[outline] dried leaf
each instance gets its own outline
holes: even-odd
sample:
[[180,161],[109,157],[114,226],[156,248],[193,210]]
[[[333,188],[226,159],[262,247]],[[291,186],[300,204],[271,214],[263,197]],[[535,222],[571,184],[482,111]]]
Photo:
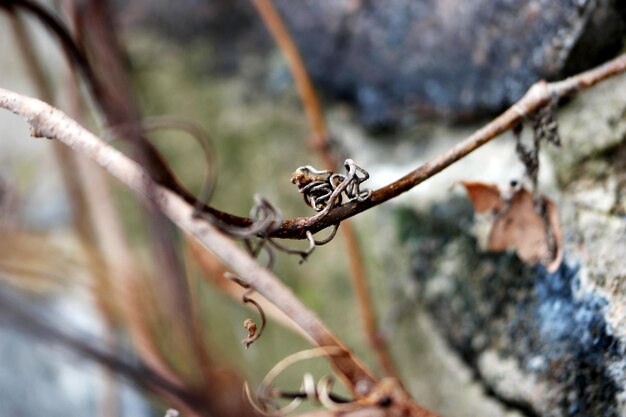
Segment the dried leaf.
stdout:
[[[530,264],[542,263],[551,272],[556,271],[560,265],[563,257],[562,244],[562,234],[556,205],[546,197],[542,196],[536,202],[531,193],[523,187],[513,191],[510,197],[505,199],[495,185],[472,182],[462,182],[468,192],[469,197],[477,212],[493,211],[495,215],[488,241],[488,250],[500,253],[514,247],[521,261]],[[496,190],[498,193],[497,198],[493,195]]]
[[476,212],[481,213],[493,210],[501,210],[504,205],[504,203],[500,195],[500,191],[496,185],[477,182],[462,181],[461,184],[463,184],[467,190],[468,196],[472,203]]

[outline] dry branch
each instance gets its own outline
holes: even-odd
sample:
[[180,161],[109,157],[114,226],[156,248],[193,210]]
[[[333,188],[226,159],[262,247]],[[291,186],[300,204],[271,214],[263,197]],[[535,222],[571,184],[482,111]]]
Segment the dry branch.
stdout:
[[[313,217],[300,217],[284,221],[278,229],[271,233],[270,237],[297,239],[307,239],[307,231],[314,234],[377,205],[381,204],[411,189],[521,122],[527,116],[532,114],[552,100],[572,96],[590,87],[603,80],[626,71],[626,54],[622,54],[614,59],[596,68],[579,74],[559,82],[547,83],[543,81],[534,84],[522,99],[498,117],[444,154],[424,164],[398,180],[374,192],[371,198],[362,202],[352,202],[336,207],[321,219]],[[70,60],[76,65],[85,78],[97,103],[101,104],[106,101],[106,90],[101,87],[81,47],[75,43],[61,22],[36,3],[29,0],[0,0],[0,8],[18,7],[32,14],[54,33],[61,43]],[[180,185],[178,181],[156,151],[148,142],[140,140],[147,168],[155,181],[173,190],[189,203],[197,203],[196,198]],[[227,226],[248,227],[253,223],[251,219],[226,213],[206,205],[202,210]],[[116,106],[109,106],[107,114],[109,123],[115,125],[120,124],[110,116],[117,113]],[[311,119],[316,131],[323,131],[324,125],[314,115]],[[319,103],[308,106],[319,111]]]
[[[385,387],[385,380],[377,381],[371,373],[337,337],[277,278],[269,271],[261,266],[232,240],[207,221],[194,215],[194,207],[173,192],[152,182],[147,174],[138,164],[105,143],[60,111],[40,101],[0,88],[0,107],[26,118],[31,127],[32,136],[56,139],[90,158],[145,199],[152,198],[166,216],[182,230],[197,239],[200,244],[212,252],[244,281],[291,318],[318,346],[337,347],[344,353],[330,356],[330,360],[348,387],[358,398],[376,397]],[[405,416],[424,417],[437,417],[412,401],[400,386],[393,394],[395,401],[388,411],[400,410]]]
[[180,197],[167,189],[153,184],[146,173],[138,164],[103,142],[60,111],[36,99],[28,98],[7,90],[0,89],[0,106],[26,118],[32,129],[32,135],[36,137],[45,137],[58,140],[89,157],[144,198],[152,195],[163,212],[181,229],[198,240],[202,245],[217,255],[220,259],[249,285],[289,316],[320,346],[337,346],[345,350],[345,355],[337,356],[331,359],[337,369],[344,377],[349,387],[373,385],[375,381],[371,374],[353,355],[325,326],[316,315],[303,305],[299,299],[270,272],[260,266],[232,240],[220,232],[208,222],[193,215],[195,209]]
[[323,218],[313,222],[310,217],[301,217],[284,221],[280,229],[275,232],[275,237],[303,239],[307,230],[315,233],[396,197],[418,185],[492,140],[522,122],[525,117],[532,114],[547,104],[550,100],[570,97],[583,91],[606,79],[622,73],[626,71],[626,54],[623,54],[600,66],[558,82],[549,83],[541,81],[533,85],[519,101],[499,116],[454,147],[438,157],[427,162],[398,180],[373,192],[371,198],[362,202],[352,202],[334,208]]
[[[33,136],[56,139],[93,159],[106,170],[145,198],[152,197],[164,213],[185,232],[194,237],[205,247],[214,253],[248,284],[290,317],[320,346],[338,346],[346,353],[329,358],[352,390],[363,395],[376,389],[377,382],[370,373],[338,339],[328,330],[315,314],[306,308],[297,297],[270,272],[260,266],[233,241],[208,222],[193,216],[194,208],[180,196],[166,188],[154,185],[146,172],[136,163],[101,141],[63,113],[40,101],[5,90],[0,88],[0,106],[26,118],[32,129]],[[323,218],[313,222],[310,218],[298,218],[284,222],[281,229],[276,232],[276,237],[303,238],[307,231],[316,232],[393,198],[409,190],[516,125],[552,100],[573,95],[626,70],[626,53],[597,68],[559,82],[552,83],[540,82],[534,85],[520,101],[490,123],[439,157],[425,164],[393,183],[374,192],[370,199],[360,202],[353,202],[334,208]],[[421,416],[433,415],[411,402],[408,406],[408,415]]]
[[[327,130],[322,111],[321,106],[298,50],[280,16],[270,0],[251,0],[273,37],[287,61],[306,114],[313,135],[312,140],[314,148],[321,149],[327,148]],[[336,164],[332,158],[327,158],[327,153],[321,152],[326,165],[336,169]]]
[[[307,232],[316,233],[405,193],[492,140],[521,123],[525,118],[543,107],[552,100],[571,97],[603,81],[626,71],[626,54],[622,54],[604,64],[561,81],[548,83],[544,81],[536,82],[521,99],[499,116],[458,144],[438,157],[425,163],[401,178],[373,192],[371,198],[361,202],[352,202],[333,208],[324,218],[301,217],[285,220],[277,230],[271,233],[271,237],[290,239],[307,239]],[[247,227],[253,222],[249,219],[221,212],[213,208],[208,208],[207,211],[223,222],[236,226]]]
[[[341,164],[332,153],[329,138],[330,137],[319,100],[298,49],[293,40],[280,15],[271,0],[251,0],[256,8],[287,61],[309,122],[311,132],[310,145],[324,163],[326,170],[335,171]],[[351,281],[358,307],[361,324],[366,337],[385,376],[399,377],[385,340],[380,334],[373,301],[371,297],[362,254],[358,241],[355,229],[350,222],[344,221],[340,230],[346,246],[349,264]]]

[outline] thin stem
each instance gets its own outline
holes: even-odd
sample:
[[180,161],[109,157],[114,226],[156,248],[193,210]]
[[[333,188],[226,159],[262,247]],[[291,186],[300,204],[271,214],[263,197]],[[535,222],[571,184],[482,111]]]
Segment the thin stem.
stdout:
[[105,143],[60,111],[38,100],[26,97],[4,89],[0,89],[0,106],[26,118],[31,127],[31,134],[36,137],[45,137],[58,140],[90,158],[145,199],[152,198],[166,216],[182,230],[195,238],[206,248],[212,251],[226,265],[247,284],[290,317],[313,339],[318,346],[335,346],[344,350],[345,355],[334,356],[330,359],[350,389],[356,392],[356,386],[372,389],[376,381],[370,372],[321,321],[314,313],[310,310],[277,278],[269,271],[259,265],[232,240],[207,221],[194,215],[194,207],[170,190],[152,183],[147,173],[135,162]]
[[[111,285],[106,274],[106,265],[96,252],[96,244],[92,222],[94,218],[85,195],[85,187],[81,177],[74,175],[78,167],[75,155],[65,146],[58,142],[53,144],[53,152],[61,175],[61,179],[70,201],[72,210],[73,227],[78,237],[94,278],[95,284],[91,288],[99,309],[103,314],[106,345],[111,351],[115,350],[118,342],[114,330],[116,315],[115,307],[107,295],[111,293]],[[20,53],[30,79],[37,94],[45,101],[51,103],[55,102],[53,88],[35,48],[28,30],[21,17],[12,9],[8,9],[13,32]],[[100,410],[100,416],[115,416],[119,414],[118,391],[117,383],[111,370],[105,367]]]
[[315,233],[396,197],[420,184],[446,168],[520,123],[526,115],[531,114],[547,104],[552,98],[563,98],[573,96],[593,86],[602,81],[626,71],[626,54],[623,54],[600,66],[558,82],[548,83],[541,81],[533,85],[519,101],[499,116],[458,144],[438,157],[425,163],[398,180],[373,192],[371,198],[361,202],[355,201],[334,208],[322,219],[312,222],[310,217],[300,217],[284,221],[281,227],[274,233],[273,237],[303,239],[307,230]]
[[385,376],[393,377],[401,381],[390,353],[386,341],[381,335],[375,311],[373,307],[374,305],[369,288],[361,252],[356,235],[351,222],[342,222],[342,229],[350,265],[352,286],[355,293],[360,318],[364,333],[370,346],[374,352],[378,363]]
[[271,0],[251,0],[280,49],[288,63],[297,89],[309,122],[313,135],[313,142],[324,147],[326,143],[327,130],[320,104],[311,81],[303,63],[297,47],[293,41],[279,14],[276,10]]
[[[311,133],[310,144],[324,163],[326,169],[332,172],[337,170],[341,165],[331,152],[328,139],[329,135],[320,103],[299,51],[289,32],[271,0],[251,0],[268,28],[288,63],[309,122]],[[364,266],[363,257],[354,228],[349,222],[344,221],[341,229],[348,255],[351,282],[356,298],[363,331],[371,347],[374,351],[378,362],[385,375],[399,378],[385,340],[381,337],[374,309],[374,304],[369,291],[367,275]],[[321,212],[315,216],[322,217]]]
[[[293,239],[306,239],[306,231],[316,233],[328,227],[339,223],[370,208],[383,203],[407,191],[436,174],[519,123],[525,114],[530,114],[546,104],[551,99],[572,96],[591,87],[599,82],[626,71],[626,54],[622,54],[602,65],[559,82],[549,83],[542,81],[534,84],[523,98],[497,118],[479,130],[455,147],[434,160],[426,163],[400,179],[374,192],[369,200],[357,202],[351,202],[334,208],[323,219],[313,219],[309,217],[300,217],[283,221],[280,228],[271,233],[270,237]],[[59,21],[36,4],[28,0],[0,1],[0,8],[20,7],[32,13],[46,25],[60,40],[66,52],[84,74],[91,88],[96,89],[96,81],[81,48],[77,46]],[[197,202],[196,198],[183,188],[154,150],[147,144],[142,141],[141,145],[146,152],[147,166],[156,181],[161,185],[168,187],[192,204]],[[208,213],[221,223],[220,227],[224,230],[229,226],[248,227],[253,223],[252,219],[227,213],[205,205],[203,212]],[[91,93],[97,98],[102,94],[100,90]],[[116,113],[113,105],[109,113]],[[96,102],[100,103],[105,100],[97,99]],[[319,130],[319,122],[315,122]]]

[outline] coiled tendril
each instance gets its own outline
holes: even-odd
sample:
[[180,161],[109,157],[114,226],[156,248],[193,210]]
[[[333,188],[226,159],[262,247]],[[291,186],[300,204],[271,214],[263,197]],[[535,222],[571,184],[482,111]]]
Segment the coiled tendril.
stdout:
[[334,173],[328,170],[318,170],[310,165],[298,167],[292,175],[292,183],[296,184],[299,192],[303,194],[304,199],[307,205],[311,206],[315,211],[327,213],[332,207],[351,201],[366,201],[371,195],[371,190],[367,189],[361,190],[361,184],[369,178],[369,173],[355,164],[353,160],[346,158],[344,165],[347,171],[345,175]]

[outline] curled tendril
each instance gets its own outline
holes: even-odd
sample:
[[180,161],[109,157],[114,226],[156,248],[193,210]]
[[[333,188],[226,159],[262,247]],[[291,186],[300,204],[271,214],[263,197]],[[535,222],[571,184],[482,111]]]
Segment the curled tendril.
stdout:
[[321,240],[316,240],[313,235],[310,231],[306,231],[307,240],[310,245],[304,250],[293,249],[285,246],[279,243],[275,239],[268,238],[267,241],[270,245],[279,250],[286,253],[291,254],[299,255],[301,257],[300,264],[307,260],[310,255],[311,255],[317,246],[321,246],[327,244],[334,238],[339,227],[339,224],[335,224],[329,236]]
[[358,404],[358,401],[351,401],[347,402],[341,399],[339,400],[332,393],[332,388],[334,384],[334,378],[331,376],[326,376],[321,378],[316,387],[317,397],[318,402],[328,410],[334,412],[341,412],[354,410],[356,405]]
[[189,121],[169,116],[161,116],[159,117],[152,117],[146,118],[141,122],[143,130],[147,132],[158,130],[177,130],[185,132],[195,139],[202,149],[205,157],[207,168],[207,172],[201,190],[194,208],[196,212],[200,211],[210,200],[214,192],[217,175],[217,165],[214,157],[215,153],[213,142],[208,132],[199,125]]
[[344,163],[346,174],[339,174],[326,170],[318,170],[311,166],[300,166],[292,175],[292,182],[298,187],[298,191],[303,194],[304,201],[315,210],[319,212],[315,217],[321,217],[327,213],[330,209],[336,205],[340,205],[346,202],[367,200],[371,195],[371,190],[367,189],[361,190],[361,184],[369,178],[369,173],[355,164],[351,159],[346,159]]
[[253,319],[246,319],[244,322],[244,326],[248,332],[248,336],[241,341],[245,346],[247,350],[250,345],[260,338],[266,326],[266,317],[263,309],[257,301],[250,297],[254,291],[247,283],[237,276],[229,272],[225,272],[224,277],[234,282],[243,288],[247,290],[242,297],[242,301],[245,303],[252,304],[258,312],[261,320],[261,325],[259,329]]
[[214,192],[217,176],[217,165],[215,161],[215,154],[213,142],[208,132],[196,123],[175,117],[167,116],[159,116],[146,118],[137,123],[120,124],[111,126],[104,132],[103,137],[106,141],[110,141],[119,135],[123,135],[129,132],[136,132],[139,128],[139,133],[143,134],[160,130],[173,130],[185,132],[199,144],[202,149],[205,158],[207,171],[201,189],[194,206],[194,215],[198,215],[202,209],[210,200]]
[[[267,238],[270,234],[279,228],[282,222],[282,212],[266,199],[258,195],[254,196],[255,203],[250,212],[250,216],[252,220],[252,225],[245,227],[240,227],[223,224],[220,224],[220,228],[226,233],[233,237],[244,239],[251,239],[259,237],[263,239]],[[213,222],[217,220],[213,218],[210,214],[203,212],[198,214]]]
[[[316,386],[313,376],[307,373],[303,377],[303,382],[298,392],[285,392],[274,387],[272,383],[284,370],[296,363],[301,361],[323,356],[341,355],[346,353],[340,347],[319,347],[313,349],[302,351],[288,356],[275,365],[264,378],[259,387],[256,396],[253,396],[247,383],[244,384],[244,393],[256,411],[264,415],[283,416],[293,411],[306,399],[323,405],[333,410],[341,410],[352,402],[349,400],[331,393],[333,379],[329,377],[321,379]],[[290,403],[280,408],[276,402],[276,399],[292,399]]]

